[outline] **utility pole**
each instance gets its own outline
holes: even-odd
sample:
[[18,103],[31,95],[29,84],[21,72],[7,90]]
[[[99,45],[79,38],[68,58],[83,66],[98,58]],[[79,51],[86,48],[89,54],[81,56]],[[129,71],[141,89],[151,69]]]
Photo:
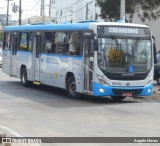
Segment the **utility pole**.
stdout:
[[88,13],[89,9],[88,8],[89,3],[90,2],[86,3],[86,20],[88,20]]
[[9,23],[8,24],[9,18],[9,1],[13,1],[11,0],[7,0],[7,14],[6,23],[7,27]]
[[125,0],[121,0],[120,7],[120,19],[124,21],[125,21]]
[[96,9],[96,0],[89,2],[86,3],[86,20],[88,20],[88,15],[90,10],[89,9],[89,5],[93,3],[93,8],[94,6],[93,10],[94,9],[92,13],[92,19],[95,19]]
[[93,5],[94,3],[94,9],[93,16],[93,20],[96,20],[97,18],[96,14],[97,15],[96,9],[97,1],[98,0],[94,0]]
[[8,21],[9,17],[8,19],[9,15],[9,0],[7,0],[7,15],[6,24],[8,27]]
[[21,16],[22,11],[21,6],[21,0],[19,0],[19,25],[23,24],[22,23]]
[[56,16],[55,11],[55,0],[49,0],[49,5],[45,5],[48,6],[49,6],[49,13],[48,14],[50,15],[47,15],[51,18],[53,18],[52,22],[53,21],[55,21],[55,16],[56,18],[55,14]]
[[52,0],[51,3],[51,15],[50,16],[53,20],[51,21],[55,22],[56,21],[56,17],[55,4],[55,0]]
[[51,17],[51,10],[52,0],[50,0],[49,3],[49,17]]
[[40,16],[42,16],[42,21],[45,22],[45,13],[44,15],[45,11],[44,13],[44,7],[45,3],[44,5],[44,0],[41,0],[41,7]]

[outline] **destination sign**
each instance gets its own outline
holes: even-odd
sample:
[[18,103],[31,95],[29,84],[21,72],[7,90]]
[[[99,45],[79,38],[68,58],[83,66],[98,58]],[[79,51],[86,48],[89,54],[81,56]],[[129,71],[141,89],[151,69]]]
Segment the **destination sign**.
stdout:
[[124,26],[98,26],[98,31],[97,29],[98,34],[109,35],[121,35],[128,36],[132,36],[137,35],[135,36],[139,35],[141,36],[150,35],[150,31],[149,28],[136,27]]
[[[110,27],[108,28],[104,28],[105,34],[106,32],[113,33],[117,33],[122,34],[120,33],[127,34],[138,34],[139,33],[139,29],[137,28],[131,28],[117,27]],[[142,29],[142,31],[143,31],[143,30]]]

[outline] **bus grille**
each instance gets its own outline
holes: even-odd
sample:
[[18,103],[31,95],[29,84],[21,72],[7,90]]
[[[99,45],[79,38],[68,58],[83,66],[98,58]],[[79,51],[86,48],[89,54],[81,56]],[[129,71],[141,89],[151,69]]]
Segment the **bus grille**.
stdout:
[[142,89],[128,89],[130,90],[126,89],[112,89],[113,93],[117,95],[121,95],[125,92],[133,93],[131,94],[134,96],[139,95],[142,91]]

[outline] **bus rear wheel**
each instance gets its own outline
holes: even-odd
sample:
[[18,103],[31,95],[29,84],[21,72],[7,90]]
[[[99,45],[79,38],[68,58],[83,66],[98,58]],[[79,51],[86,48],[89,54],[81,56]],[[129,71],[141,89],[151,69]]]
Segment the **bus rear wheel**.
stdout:
[[68,96],[72,98],[78,99],[82,96],[80,94],[76,92],[76,82],[74,76],[70,76],[68,80],[67,81],[67,85],[66,83],[67,87],[66,88]]
[[111,96],[111,98],[115,101],[120,101],[126,98],[125,96]]
[[30,81],[28,81],[26,68],[24,66],[21,71],[21,82],[24,87],[26,87],[30,86]]

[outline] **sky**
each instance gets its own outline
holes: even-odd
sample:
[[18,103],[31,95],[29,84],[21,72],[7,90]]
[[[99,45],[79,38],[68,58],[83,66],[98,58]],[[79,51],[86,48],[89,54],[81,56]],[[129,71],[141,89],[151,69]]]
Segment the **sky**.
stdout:
[[[40,15],[40,8],[41,0],[21,0],[22,2],[22,11],[23,9],[22,15],[22,19],[24,19],[32,16],[39,15]],[[10,0],[9,3],[9,14],[12,15],[12,19],[18,19],[18,15],[20,14],[12,12],[12,7],[14,3],[19,6],[19,0],[12,0],[12,1]],[[7,12],[7,0],[0,0],[0,13],[2,14],[6,14]],[[48,6],[45,6],[46,12],[47,14],[48,8],[49,10]],[[47,2],[49,2],[49,0],[44,0]],[[45,4],[48,5],[48,4],[49,3]]]
[[[22,19],[24,19],[28,18],[32,16],[38,15],[39,17],[40,13],[40,8],[41,0],[21,0],[22,2],[22,11],[23,9],[22,15]],[[17,13],[13,13],[12,11],[12,7],[14,3],[17,5],[19,5],[19,0],[10,0],[9,3],[9,14],[12,15],[12,20],[16,20],[18,19],[18,15],[20,14]],[[68,0],[68,1],[62,0],[55,0],[56,4],[56,8],[59,9],[57,8],[62,8],[62,1],[63,1],[63,7],[66,7],[72,4],[78,0]],[[0,0],[0,13],[2,14],[6,14],[7,12],[7,0]],[[49,11],[49,0],[45,0],[45,15],[49,16],[48,15]]]

